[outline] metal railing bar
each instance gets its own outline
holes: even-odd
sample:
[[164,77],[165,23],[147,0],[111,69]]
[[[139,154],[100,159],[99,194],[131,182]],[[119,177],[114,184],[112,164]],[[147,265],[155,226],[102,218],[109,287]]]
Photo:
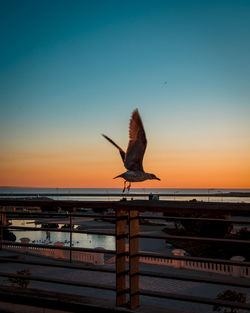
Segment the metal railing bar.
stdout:
[[156,212],[183,213],[216,215],[217,216],[221,215],[244,216],[250,216],[250,203],[240,203],[212,202],[204,202],[198,201],[194,202],[190,201],[158,200],[160,201],[148,200],[115,201],[100,201],[54,200],[20,200],[0,199],[0,206],[22,206],[33,207],[46,206],[55,207],[55,206],[63,208],[65,207],[69,208],[70,207],[74,208],[81,207],[87,208],[112,209],[137,210],[141,212],[144,212],[150,209]]
[[[0,211],[0,213],[5,213],[8,215],[6,216],[11,215],[15,217],[7,217],[10,219],[20,218],[20,216],[26,216],[30,218],[36,217],[47,218],[55,217],[68,218],[71,216],[74,217],[84,217],[106,219],[115,219],[115,215],[113,214],[107,214],[109,215],[101,214],[88,214],[80,213],[82,214],[72,213],[59,213],[29,212],[18,212]],[[222,222],[236,224],[250,224],[250,220],[235,220],[225,219],[213,218],[191,217],[181,217],[175,216],[177,217],[167,216],[162,216],[138,215],[140,216],[136,218],[139,218],[140,220],[145,219],[151,219],[169,221],[186,221],[184,220],[191,221],[201,221]],[[45,223],[45,221],[38,221],[35,223],[41,223]],[[31,222],[34,223],[36,222]]]
[[235,265],[239,266],[250,267],[250,262],[233,261],[224,259],[206,258],[197,257],[185,256],[172,256],[161,254],[150,252],[148,252],[140,251],[137,255],[141,257],[150,257],[168,259],[175,260],[179,260],[195,262],[210,263],[215,263],[229,265]]
[[3,245],[20,246],[27,247],[42,248],[51,249],[66,250],[70,251],[70,250],[74,251],[85,252],[97,253],[110,254],[115,255],[117,251],[113,250],[109,250],[98,248],[88,248],[74,247],[60,246],[52,245],[34,244],[18,243],[20,242],[4,241],[4,240],[0,242]]
[[127,251],[119,253],[116,253],[116,258],[120,258],[126,256],[128,256],[129,255]]
[[241,280],[237,279],[229,279],[231,280],[212,278],[200,277],[188,275],[184,275],[182,273],[181,275],[175,274],[158,272],[146,271],[139,271],[139,275],[150,277],[154,277],[166,279],[180,280],[183,281],[191,281],[195,282],[206,283],[222,285],[236,286],[238,287],[249,288],[250,286],[250,282],[248,281]]
[[234,224],[250,224],[250,220],[232,220],[228,219],[210,218],[192,217],[179,217],[161,216],[153,216],[147,215],[149,216],[144,215],[140,215],[138,218],[141,220],[142,219],[149,219],[162,220],[169,221],[167,220],[174,221],[203,221],[220,222]]
[[120,272],[116,274],[116,277],[121,277],[125,275],[128,275],[129,274],[129,270],[125,270],[125,271]]
[[176,294],[160,292],[157,292],[149,290],[140,290],[140,295],[152,297],[162,298],[174,300],[190,302],[207,304],[212,305],[218,305],[222,306],[229,307],[244,309],[250,310],[250,304],[241,303],[237,302],[233,302],[220,300],[203,297],[192,296],[188,295]]
[[70,216],[75,217],[81,217],[100,218],[107,218],[114,219],[116,215],[112,214],[106,214],[108,215],[102,214],[97,214],[77,213],[67,213],[47,212],[16,212],[6,211],[0,210],[0,213],[4,213],[8,215],[15,216],[11,218],[9,216],[9,219],[19,218],[21,216],[27,216],[30,218],[34,217],[49,218],[54,217],[69,218]]
[[116,287],[102,284],[98,284],[87,282],[89,283],[85,282],[86,283],[71,280],[67,280],[54,278],[49,278],[40,276],[32,275],[21,275],[9,273],[0,272],[0,277],[17,278],[26,280],[30,280],[44,282],[60,284],[73,286],[82,287],[86,287],[100,289],[114,291],[116,291]]
[[145,234],[140,232],[137,236],[140,238],[160,239],[164,239],[165,240],[169,239],[180,240],[187,240],[207,242],[224,243],[243,244],[250,244],[250,240],[244,240],[232,239],[214,238],[208,237],[210,238],[204,237],[198,237],[186,236],[166,235],[161,235]]
[[[13,199],[2,199],[4,198],[0,199],[0,206],[12,206],[33,207],[51,207],[56,208],[54,207],[66,209],[73,208],[92,208],[105,209],[112,208],[113,205],[117,203],[121,203],[126,202],[127,204],[127,201],[100,201],[67,200],[55,200],[51,199],[47,200],[31,199],[27,200]],[[117,208],[120,208],[119,204]]]
[[71,230],[66,228],[66,229],[48,228],[27,227],[25,227],[27,226],[0,226],[1,227],[14,230],[14,229],[19,230],[28,230],[41,231],[60,232],[68,233],[83,234],[92,234],[110,236],[115,236],[115,232],[113,230],[112,232],[106,231],[101,231],[83,230]]
[[[142,238],[163,239],[167,239],[188,240],[205,241],[227,243],[248,244],[250,243],[250,241],[248,240],[230,239],[219,238],[201,237],[185,236],[167,235],[156,235],[141,233],[140,231],[139,235],[134,236],[137,237]],[[60,232],[81,234],[79,233],[88,234],[92,234],[110,236],[115,236],[115,232],[113,231],[104,231],[82,230],[78,230],[74,229],[72,230],[66,228],[64,229],[35,227],[21,226],[11,226],[5,225],[7,226],[0,226],[2,228],[10,229],[15,230],[26,230],[43,231]],[[127,235],[129,234],[125,235],[123,236],[129,236]]]
[[[4,286],[0,288],[0,298],[6,302],[10,304],[25,305],[31,306],[37,308],[36,310],[32,308],[32,312],[44,312],[53,310],[67,312],[87,313],[96,311],[104,313],[110,313],[115,306],[114,299],[106,299],[94,297],[88,297],[84,295],[75,295],[70,292],[61,292],[50,290],[46,291],[39,288],[22,288],[14,287]],[[124,313],[128,313],[127,309],[117,308],[117,312]],[[23,310],[18,311],[23,313]]]
[[[13,258],[0,257],[0,262],[4,263],[6,262],[24,264],[34,265],[39,266],[54,267],[72,269],[101,272],[112,273],[116,273],[115,269],[100,267],[102,266],[94,266],[88,265],[88,266],[80,264],[70,263],[72,264],[66,263],[37,261],[29,260],[25,260]],[[128,274],[128,270],[126,274]]]

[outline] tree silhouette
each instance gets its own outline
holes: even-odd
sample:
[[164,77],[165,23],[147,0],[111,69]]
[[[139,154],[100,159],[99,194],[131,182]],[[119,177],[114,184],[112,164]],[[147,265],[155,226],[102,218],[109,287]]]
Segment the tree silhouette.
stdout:
[[10,277],[5,281],[8,283],[12,283],[10,284],[14,287],[27,288],[30,282],[29,279],[25,278],[26,277],[31,275],[31,273],[29,269],[24,269],[16,272],[17,275],[22,275],[25,277],[23,278],[18,278],[14,277],[14,278]]
[[[245,303],[246,301],[246,294],[244,293],[240,293],[233,290],[228,289],[221,292],[216,296],[216,299],[221,300],[234,302]],[[239,312],[239,309],[236,308],[224,307],[220,305],[214,305],[213,310],[214,311],[226,313],[235,313]]]

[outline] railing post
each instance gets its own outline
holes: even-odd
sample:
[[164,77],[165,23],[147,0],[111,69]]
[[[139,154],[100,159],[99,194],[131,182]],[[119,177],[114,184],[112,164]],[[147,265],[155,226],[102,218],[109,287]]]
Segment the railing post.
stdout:
[[136,308],[140,305],[139,290],[139,255],[138,257],[139,249],[139,239],[137,236],[139,232],[139,221],[138,217],[139,215],[138,211],[134,210],[130,210],[129,213],[129,265],[130,287],[130,309],[133,310]]
[[126,304],[127,303],[126,298],[126,234],[127,212],[119,208],[116,212],[116,305],[118,306],[122,306]]
[[[243,271],[243,267],[235,265],[234,265],[230,268],[232,268],[232,276],[235,277],[240,277],[244,276]],[[231,261],[244,262],[245,260],[246,259],[242,256],[234,256],[230,259]]]
[[[173,255],[176,256],[184,256],[185,254],[185,250],[181,249],[176,249],[172,250]],[[184,265],[184,261],[182,260],[174,260],[175,267],[180,268],[182,268]]]
[[[72,217],[70,214],[70,247],[71,249],[72,247],[72,230],[73,232],[72,223]],[[70,263],[72,263],[72,250],[70,249]]]

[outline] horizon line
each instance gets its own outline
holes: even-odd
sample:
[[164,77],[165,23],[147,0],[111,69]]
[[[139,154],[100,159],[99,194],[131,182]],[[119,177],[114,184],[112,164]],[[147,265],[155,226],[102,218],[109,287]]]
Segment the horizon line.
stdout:
[[[121,189],[123,188],[115,187],[54,187],[38,186],[40,187],[34,186],[8,186],[2,185],[4,186],[0,186],[0,188],[6,188],[4,189],[11,188],[24,188],[43,189],[87,189]],[[236,189],[234,190],[241,189],[249,189],[250,191],[250,187],[162,187],[158,188],[152,187],[154,188],[148,187],[141,187],[143,188],[137,187],[133,187],[133,189],[204,189],[211,190],[230,189]]]

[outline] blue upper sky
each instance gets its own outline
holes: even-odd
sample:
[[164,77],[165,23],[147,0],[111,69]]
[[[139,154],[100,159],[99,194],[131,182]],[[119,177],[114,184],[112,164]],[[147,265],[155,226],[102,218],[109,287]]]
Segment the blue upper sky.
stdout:
[[157,144],[163,134],[170,137],[168,144],[177,140],[182,144],[191,138],[195,141],[213,141],[226,139],[233,143],[242,140],[245,148],[250,132],[249,122],[250,104],[250,4],[249,0],[146,1],[110,1],[22,0],[0,0],[0,22],[1,36],[0,59],[0,142],[6,152],[15,151],[19,145],[31,150],[38,144],[45,149],[65,143],[100,143],[99,133],[115,134],[123,142],[127,142],[127,132],[128,118],[134,108],[138,107],[146,124],[151,126],[148,135]]

